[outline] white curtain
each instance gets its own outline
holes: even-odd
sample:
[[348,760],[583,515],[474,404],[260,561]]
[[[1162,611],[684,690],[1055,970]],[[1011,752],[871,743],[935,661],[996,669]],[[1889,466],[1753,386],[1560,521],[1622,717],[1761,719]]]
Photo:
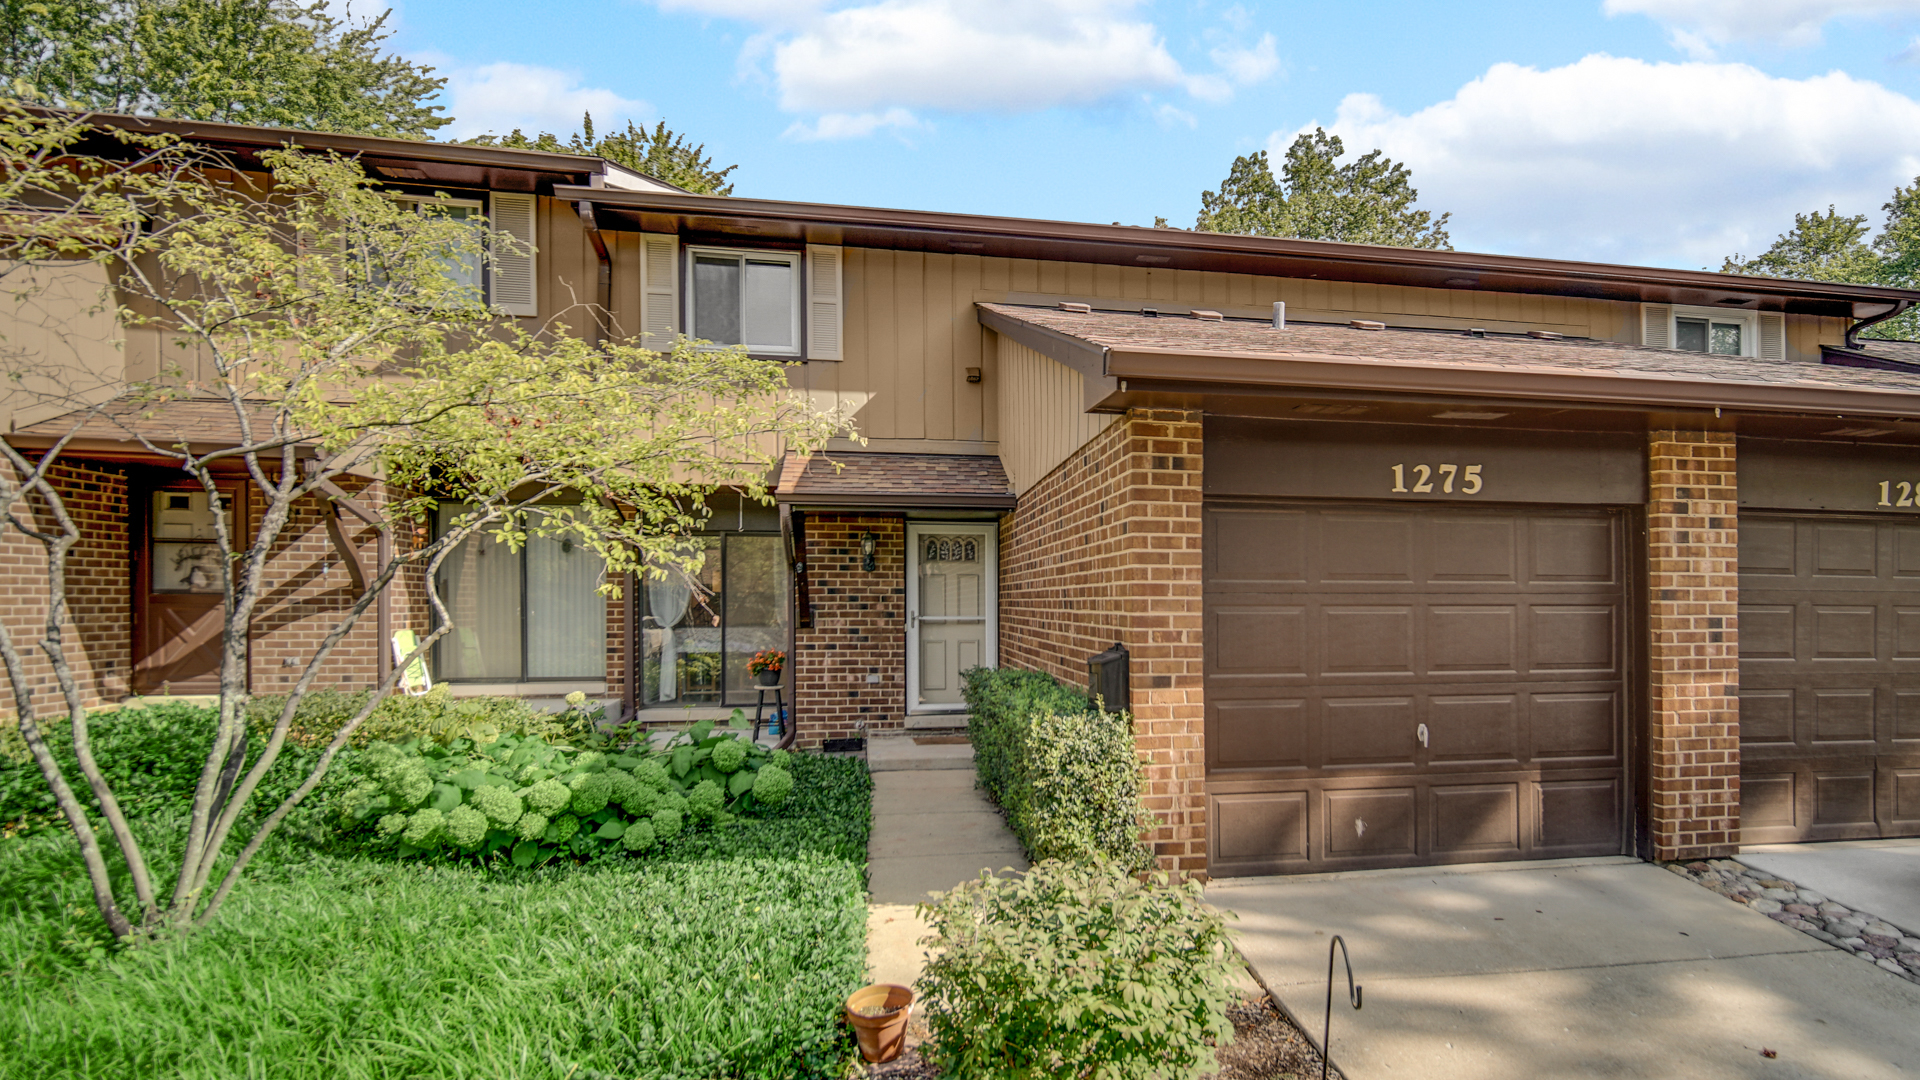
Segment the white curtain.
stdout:
[[675,567],[669,567],[665,579],[650,579],[647,584],[648,597],[651,613],[661,632],[661,646],[657,692],[659,701],[677,700],[678,678],[677,652],[673,627],[684,618],[692,597],[692,588],[684,572]]

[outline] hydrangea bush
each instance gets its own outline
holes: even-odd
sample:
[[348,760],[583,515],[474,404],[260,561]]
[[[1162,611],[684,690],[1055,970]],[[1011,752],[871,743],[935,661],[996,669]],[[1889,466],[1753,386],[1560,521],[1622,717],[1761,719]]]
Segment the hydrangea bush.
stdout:
[[362,781],[343,794],[339,804],[350,828],[403,856],[436,854],[510,858],[516,866],[530,866],[561,855],[593,857],[622,853],[642,854],[687,828],[724,826],[742,815],[755,815],[786,802],[795,784],[786,753],[753,744],[738,732],[703,721],[659,746],[610,750],[582,749],[530,735],[503,734],[489,741],[457,738],[444,744],[422,739],[371,745],[361,754]]

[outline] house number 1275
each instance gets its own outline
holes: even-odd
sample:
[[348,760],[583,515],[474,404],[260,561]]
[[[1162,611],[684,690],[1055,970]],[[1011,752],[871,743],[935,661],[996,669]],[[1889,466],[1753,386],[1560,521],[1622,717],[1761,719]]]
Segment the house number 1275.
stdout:
[[1419,463],[1411,466],[1414,482],[1410,488],[1407,484],[1407,466],[1402,464],[1391,465],[1393,477],[1392,493],[1432,493],[1437,479],[1442,494],[1454,494],[1456,477],[1460,482],[1460,494],[1475,495],[1482,490],[1483,484],[1481,475],[1482,465],[1476,464],[1461,466],[1444,463],[1434,467]]

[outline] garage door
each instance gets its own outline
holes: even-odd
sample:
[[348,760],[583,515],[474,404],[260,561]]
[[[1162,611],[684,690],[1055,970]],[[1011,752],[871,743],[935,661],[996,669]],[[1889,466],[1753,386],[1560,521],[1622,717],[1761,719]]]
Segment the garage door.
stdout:
[[1740,519],[1740,688],[1743,843],[1920,835],[1920,525],[1830,514],[1743,514]]
[[1627,848],[1625,629],[1622,523],[1609,511],[1390,505],[1324,505],[1214,501],[1205,510],[1206,736],[1212,870],[1219,876],[1621,853]]

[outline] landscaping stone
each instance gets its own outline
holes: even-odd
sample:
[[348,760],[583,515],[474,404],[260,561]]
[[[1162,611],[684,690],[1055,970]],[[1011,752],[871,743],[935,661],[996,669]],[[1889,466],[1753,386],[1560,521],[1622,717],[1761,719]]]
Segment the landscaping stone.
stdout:
[[1780,923],[1854,955],[1892,974],[1920,984],[1920,938],[1909,935],[1871,914],[1857,911],[1798,885],[1746,867],[1735,860],[1711,860],[1666,864],[1668,869],[1728,899],[1744,904]]

